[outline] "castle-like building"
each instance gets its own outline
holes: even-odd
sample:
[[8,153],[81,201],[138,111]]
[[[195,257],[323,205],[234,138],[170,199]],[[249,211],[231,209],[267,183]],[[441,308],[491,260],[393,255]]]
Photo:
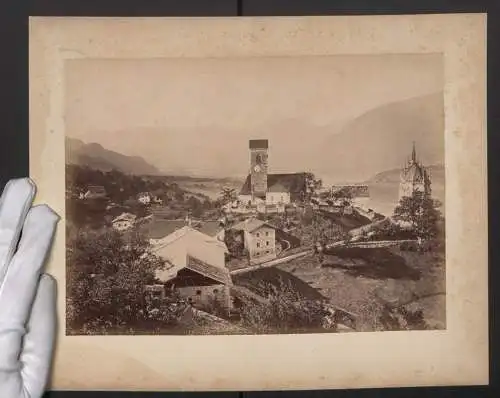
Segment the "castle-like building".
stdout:
[[412,197],[414,192],[419,191],[427,194],[431,194],[431,180],[427,169],[418,161],[414,142],[413,145],[411,156],[401,171],[400,177],[399,198],[400,199],[404,197]]

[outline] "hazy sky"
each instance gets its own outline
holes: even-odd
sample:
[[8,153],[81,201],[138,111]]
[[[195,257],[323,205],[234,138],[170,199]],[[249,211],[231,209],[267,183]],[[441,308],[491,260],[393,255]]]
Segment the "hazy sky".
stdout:
[[303,137],[319,138],[339,132],[344,124],[371,109],[384,104],[437,92],[443,89],[442,58],[438,55],[385,55],[381,56],[340,56],[306,57],[130,60],[72,60],[66,64],[66,135],[88,142],[97,142],[109,149],[126,154],[142,156],[161,170],[210,175],[230,167],[232,174],[245,174],[248,168],[248,138],[271,138],[271,147],[289,148],[296,156],[271,157],[276,168],[282,170],[297,170],[297,155],[300,162],[307,163],[314,153],[299,151],[302,145],[307,146]]

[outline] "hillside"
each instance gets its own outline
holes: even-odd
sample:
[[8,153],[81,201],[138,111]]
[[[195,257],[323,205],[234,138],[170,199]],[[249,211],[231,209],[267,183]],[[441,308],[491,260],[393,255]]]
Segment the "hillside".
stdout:
[[361,181],[370,178],[374,170],[389,170],[401,168],[410,154],[413,140],[415,141],[418,157],[426,164],[442,164],[444,160],[444,109],[442,92],[430,95],[414,98],[385,105],[366,112],[350,122],[338,133],[332,135],[320,143],[317,150],[322,154],[318,159],[329,158],[328,162],[318,165],[316,169],[319,174],[342,180]]
[[140,157],[134,156],[129,156],[109,150],[96,143],[87,144],[80,140],[66,137],[66,163],[83,166],[87,166],[93,169],[104,171],[110,171],[114,169],[127,174],[142,175],[157,175],[162,173],[159,170]]

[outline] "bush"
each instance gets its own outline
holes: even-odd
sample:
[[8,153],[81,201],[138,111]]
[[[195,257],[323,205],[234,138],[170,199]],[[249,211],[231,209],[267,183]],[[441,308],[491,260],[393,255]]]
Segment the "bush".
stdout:
[[409,310],[403,306],[397,307],[392,307],[388,305],[384,305],[381,314],[378,319],[381,329],[385,331],[417,330],[425,330],[430,329],[424,318],[423,310]]
[[305,300],[292,288],[290,284],[285,284],[281,279],[279,287],[270,284],[262,289],[271,291],[266,304],[243,304],[241,311],[241,318],[243,325],[259,333],[287,333],[310,332],[317,330],[322,329],[325,315],[322,304],[313,300]]
[[111,229],[103,229],[98,231],[88,230],[81,230],[71,235],[72,239],[67,242],[67,282],[68,312],[67,325],[72,333],[91,332],[98,334],[110,329],[139,328],[149,320],[148,303],[144,295],[144,286],[155,282],[154,273],[165,266],[164,260],[151,253],[149,245],[142,237],[136,234],[125,236]]

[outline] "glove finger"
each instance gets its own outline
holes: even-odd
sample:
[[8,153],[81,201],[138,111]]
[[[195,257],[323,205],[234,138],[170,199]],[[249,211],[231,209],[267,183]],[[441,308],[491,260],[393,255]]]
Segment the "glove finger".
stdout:
[[51,366],[55,335],[56,323],[56,282],[51,276],[44,274],[41,278],[31,312],[20,360],[22,367],[21,373],[24,387],[29,393],[29,397],[37,397],[42,395],[46,386],[49,373]]
[[26,218],[18,249],[11,261],[4,278],[4,282],[0,287],[0,307],[2,311],[0,315],[0,324],[8,325],[12,328],[24,327],[28,319],[29,313],[36,291],[42,267],[49,252],[57,222],[59,218],[48,206],[40,205],[31,208]]
[[0,287],[7,271],[8,265],[15,251],[26,216],[33,202],[36,190],[34,183],[29,178],[10,180],[5,187],[0,202]]

